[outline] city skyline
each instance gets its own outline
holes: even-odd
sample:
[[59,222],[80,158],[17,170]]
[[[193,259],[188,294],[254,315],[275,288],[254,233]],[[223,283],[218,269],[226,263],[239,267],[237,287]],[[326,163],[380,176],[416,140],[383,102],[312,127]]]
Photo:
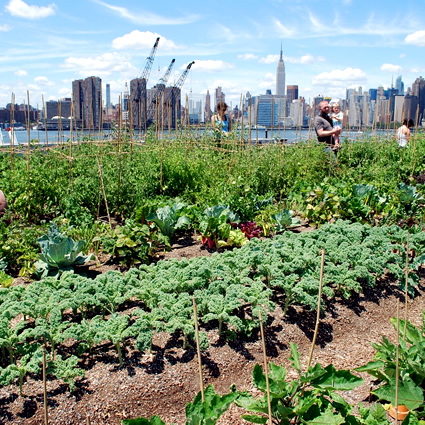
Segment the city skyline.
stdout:
[[242,94],[260,95],[269,90],[276,94],[276,70],[279,60],[281,45],[286,71],[286,85],[299,85],[299,95],[309,100],[316,96],[345,97],[346,89],[360,87],[364,89],[395,86],[397,77],[401,75],[406,89],[421,75],[425,75],[425,27],[420,18],[425,9],[425,2],[407,1],[402,4],[394,1],[371,2],[343,0],[330,3],[324,12],[323,3],[279,0],[269,0],[260,4],[236,1],[223,8],[191,1],[177,5],[167,0],[158,5],[153,3],[141,5],[134,0],[117,3],[96,0],[65,2],[9,0],[0,3],[0,31],[3,43],[0,72],[0,107],[10,103],[13,92],[16,103],[26,103],[28,91],[32,106],[41,105],[42,95],[45,101],[71,97],[72,81],[95,76],[102,79],[104,97],[106,84],[110,85],[111,102],[116,103],[126,84],[141,74],[156,37],[161,37],[148,84],[148,88],[156,84],[173,58],[177,60],[168,84],[173,84],[190,61],[196,61],[183,87],[182,94],[212,92],[221,86],[229,104],[238,105]]

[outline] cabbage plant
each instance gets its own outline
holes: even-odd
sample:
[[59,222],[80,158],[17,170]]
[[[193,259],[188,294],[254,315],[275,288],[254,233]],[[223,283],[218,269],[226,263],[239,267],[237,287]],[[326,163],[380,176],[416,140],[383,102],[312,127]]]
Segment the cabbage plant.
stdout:
[[73,266],[83,264],[94,258],[92,254],[84,256],[81,250],[87,241],[81,240],[76,242],[71,238],[62,234],[53,223],[47,234],[39,238],[37,241],[41,249],[41,254],[39,254],[39,260],[35,263],[36,273],[39,278],[43,278],[49,275],[58,276],[64,271],[69,270],[73,270]]

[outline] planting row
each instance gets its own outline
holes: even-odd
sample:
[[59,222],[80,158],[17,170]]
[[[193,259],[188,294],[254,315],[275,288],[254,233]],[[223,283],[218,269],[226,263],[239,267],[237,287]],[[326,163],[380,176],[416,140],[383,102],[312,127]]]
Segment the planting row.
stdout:
[[[216,205],[212,207],[204,208],[188,204],[177,199],[149,201],[137,208],[132,218],[119,225],[111,226],[103,222],[85,223],[69,227],[70,221],[65,218],[54,220],[69,235],[86,240],[86,243],[77,243],[76,247],[72,247],[76,256],[80,250],[110,254],[113,260],[127,267],[142,263],[150,263],[158,250],[171,249],[171,243],[183,232],[195,232],[200,235],[203,244],[210,249],[216,249],[224,247],[241,247],[253,237],[267,237],[281,233],[291,227],[300,223],[299,219],[271,196],[267,198],[248,196],[245,202],[249,206],[251,221],[243,221],[238,214],[232,211],[228,205]],[[372,225],[399,224],[402,228],[423,225],[423,208],[425,199],[421,193],[423,184],[417,187],[400,183],[397,189],[390,193],[379,192],[376,186],[364,184],[351,184],[346,182],[332,183],[326,178],[320,185],[315,187],[298,184],[288,196],[288,202],[297,209],[297,213],[317,225],[339,218],[368,223]],[[36,271],[35,262],[38,256],[37,237],[46,231],[46,225],[30,227],[22,226],[19,221],[9,225],[4,218],[0,223],[1,232],[0,245],[0,283],[4,286],[11,282],[5,272],[7,268],[11,274],[19,272],[21,276],[30,275]],[[48,254],[48,239],[44,236],[38,240],[44,260]],[[45,268],[37,273],[44,276],[49,270]],[[62,243],[71,250],[69,241]],[[50,231],[52,240],[57,237]],[[67,258],[65,266],[71,265]]]
[[[285,314],[293,303],[312,309],[317,307],[321,262],[320,250],[326,250],[323,293],[326,300],[341,296],[348,299],[352,294],[361,292],[363,287],[373,287],[379,279],[387,278],[399,281],[402,288],[405,284],[405,265],[409,263],[409,292],[413,295],[418,276],[414,271],[422,264],[425,247],[425,232],[412,233],[406,249],[407,232],[397,227],[373,227],[340,221],[326,225],[316,231],[297,234],[289,232],[264,241],[253,239],[240,249],[182,261],[161,261],[156,265],[141,265],[139,269],[131,269],[125,274],[109,272],[92,279],[67,271],[56,277],[48,277],[25,286],[15,286],[0,289],[0,345],[3,351],[1,377],[2,384],[7,384],[29,372],[37,372],[42,346],[48,350],[53,369],[59,378],[71,383],[79,369],[74,367],[78,360],[74,355],[97,352],[97,346],[107,340],[117,349],[118,361],[122,364],[122,345],[128,344],[141,351],[150,350],[154,332],[166,332],[183,337],[183,347],[193,344],[194,331],[193,296],[197,302],[201,324],[205,329],[216,325],[220,334],[230,337],[249,335],[258,324],[258,311],[274,310],[276,302],[282,303]],[[63,359],[61,345],[66,341],[74,341],[71,355]],[[201,342],[204,349],[208,346],[206,334],[201,332]]]
[[[186,405],[186,424],[214,425],[233,403],[245,410],[241,418],[251,423],[260,424],[271,423],[281,425],[293,424],[360,425],[388,425],[394,422],[387,415],[387,409],[391,416],[402,420],[402,425],[425,425],[424,387],[425,381],[425,311],[424,314],[424,326],[417,328],[408,322],[391,320],[399,333],[400,343],[396,345],[384,338],[382,343],[372,345],[377,349],[375,356],[376,360],[356,369],[357,372],[367,372],[377,379],[376,389],[371,392],[379,401],[367,407],[360,403],[357,407],[344,399],[343,392],[350,391],[363,383],[363,379],[353,374],[348,370],[336,370],[332,364],[325,367],[318,363],[313,366],[303,367],[296,344],[291,343],[291,355],[288,359],[298,378],[288,380],[288,369],[270,362],[267,378],[261,366],[256,365],[252,373],[254,387],[263,395],[258,398],[247,392],[242,392],[232,387],[229,393],[222,395],[216,394],[212,385],[208,386],[203,394],[199,392],[194,400]],[[122,425],[166,425],[158,416],[153,416],[149,419],[143,418],[122,420]],[[403,330],[406,325],[407,333]]]
[[187,140],[169,142],[147,138],[145,146],[135,146],[122,140],[118,143],[90,144],[52,149],[46,151],[35,148],[30,155],[19,156],[15,154],[0,152],[0,187],[7,197],[9,206],[15,214],[32,222],[63,216],[73,224],[92,222],[95,217],[108,215],[130,218],[137,208],[158,196],[170,198],[180,197],[190,204],[205,206],[209,205],[226,204],[245,221],[253,220],[251,196],[262,197],[272,196],[279,200],[285,200],[298,183],[315,188],[327,177],[331,177],[332,181],[343,181],[353,185],[357,183],[375,185],[381,193],[390,193],[396,189],[400,182],[409,183],[409,178],[425,172],[425,138],[417,137],[411,149],[399,150],[396,141],[345,143],[338,156],[338,167],[334,167],[320,145],[300,144],[296,146],[259,146],[239,147],[227,155],[210,149],[205,143]]

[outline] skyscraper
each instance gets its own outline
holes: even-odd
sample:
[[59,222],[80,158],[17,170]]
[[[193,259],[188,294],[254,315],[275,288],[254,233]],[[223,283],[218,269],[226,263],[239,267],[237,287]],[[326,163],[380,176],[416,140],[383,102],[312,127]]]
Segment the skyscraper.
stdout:
[[[420,126],[423,118],[424,118],[425,104],[425,80],[421,77],[417,78],[413,84],[412,85],[413,96],[417,96],[418,100],[418,123]],[[416,117],[416,113],[413,117],[409,117],[413,119]]]
[[288,85],[287,88],[287,98],[288,104],[291,104],[293,100],[299,99],[298,98],[298,85]]
[[98,77],[89,77],[83,80],[74,80],[72,83],[72,100],[74,105],[75,119],[80,123],[83,128],[99,128],[102,120],[102,80]]
[[146,79],[142,78],[135,78],[130,81],[130,95],[128,108],[129,114],[129,120],[131,114],[131,121],[134,128],[146,128],[147,118],[147,92]]
[[209,93],[209,90],[207,90],[207,92],[205,100],[205,104],[204,119],[205,122],[209,122],[211,119],[211,97]]
[[398,92],[398,95],[403,95],[404,93],[404,84],[402,80],[402,76],[400,75],[399,75],[396,80],[396,88]]
[[109,108],[111,107],[110,92],[110,84],[106,84],[106,107]]
[[225,95],[223,91],[221,86],[220,86],[216,88],[215,93],[215,109],[216,111],[217,107],[218,102],[222,101],[225,102]]
[[285,96],[285,65],[283,60],[283,56],[282,47],[281,45],[280,57],[277,69],[276,82],[276,96]]

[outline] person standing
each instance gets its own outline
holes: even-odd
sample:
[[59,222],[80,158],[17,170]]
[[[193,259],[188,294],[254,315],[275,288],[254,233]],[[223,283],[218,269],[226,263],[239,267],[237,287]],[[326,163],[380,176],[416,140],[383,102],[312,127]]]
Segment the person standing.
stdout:
[[324,143],[333,150],[335,149],[334,135],[339,136],[341,129],[337,128],[333,128],[332,120],[329,116],[329,105],[327,101],[321,101],[319,104],[319,114],[315,117],[314,121],[314,125],[317,136],[320,143]]
[[211,119],[214,129],[222,132],[227,133],[231,131],[231,124],[232,126],[231,120],[227,114],[226,115],[226,111],[228,107],[226,103],[222,101],[220,101],[217,105],[217,114],[214,114]]
[[410,128],[413,127],[414,124],[411,118],[408,121],[406,117],[403,121],[402,126],[398,128],[396,135],[397,140],[399,147],[406,147],[410,139],[411,132]]

